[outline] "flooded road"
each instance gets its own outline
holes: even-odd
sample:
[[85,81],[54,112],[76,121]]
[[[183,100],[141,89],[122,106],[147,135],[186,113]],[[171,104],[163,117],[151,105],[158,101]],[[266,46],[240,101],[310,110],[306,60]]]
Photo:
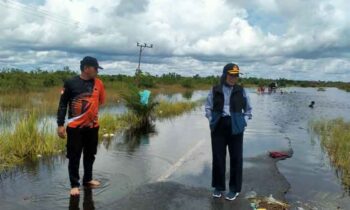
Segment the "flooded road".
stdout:
[[[312,88],[297,88],[297,93],[292,97],[286,95],[275,97],[274,102],[276,104],[273,116],[277,121],[276,122],[282,129],[281,131],[290,139],[294,153],[293,158],[278,162],[278,168],[292,186],[286,196],[287,199],[293,202],[303,201],[308,203],[312,206],[318,207],[318,209],[346,209],[350,209],[350,201],[347,187],[341,185],[341,182],[329,161],[329,157],[321,149],[320,143],[316,137],[312,138],[312,135],[308,129],[308,121],[314,119],[331,119],[339,117],[343,117],[346,121],[350,121],[350,100],[349,93],[331,87],[324,92],[319,92]],[[315,108],[310,110],[307,106],[312,100],[316,102]]]
[[[210,135],[207,120],[204,116],[203,106],[196,110],[169,120],[156,121],[156,133],[136,137],[125,134],[118,135],[112,140],[103,142],[99,146],[94,169],[95,178],[101,180],[102,184],[100,188],[92,190],[83,190],[80,199],[69,199],[69,184],[67,168],[67,161],[63,155],[49,158],[44,158],[39,161],[26,164],[8,173],[1,174],[0,185],[0,209],[85,209],[125,209],[120,205],[128,205],[132,202],[142,205],[142,200],[133,200],[138,193],[142,194],[146,193],[164,196],[168,193],[182,192],[192,198],[190,206],[195,205],[200,209],[225,209],[227,204],[219,203],[213,203],[210,198],[211,156]],[[253,191],[266,196],[273,193],[276,198],[281,198],[283,191],[290,189],[285,197],[295,206],[305,204],[322,209],[350,209],[350,198],[343,188],[333,168],[329,163],[327,155],[322,151],[317,139],[312,140],[308,128],[309,121],[313,119],[343,117],[350,121],[350,102],[349,93],[331,88],[324,92],[320,92],[312,88],[288,88],[286,94],[258,95],[252,89],[250,95],[253,108],[253,120],[249,121],[244,140],[244,175],[243,194]],[[278,174],[273,164],[267,162],[267,152],[273,150],[292,150],[294,153],[292,158],[277,163],[278,169],[283,175]],[[206,91],[194,92],[191,96],[178,94],[171,96],[158,96],[168,100],[175,101],[187,99],[197,100],[206,96]],[[123,107],[116,108],[108,107],[105,112],[119,113],[123,111]],[[308,105],[312,100],[316,102],[315,109],[310,109]],[[166,208],[171,209],[183,209],[176,205]],[[159,187],[159,183],[173,183]],[[162,189],[169,190],[164,192],[156,189]],[[160,199],[158,203],[167,202]],[[287,187],[286,180],[291,185]],[[247,203],[242,200],[242,205]]]

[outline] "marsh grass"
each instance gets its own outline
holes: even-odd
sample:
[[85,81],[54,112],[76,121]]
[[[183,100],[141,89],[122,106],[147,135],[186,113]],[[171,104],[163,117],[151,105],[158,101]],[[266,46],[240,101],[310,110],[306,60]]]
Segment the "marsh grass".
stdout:
[[329,120],[321,120],[315,121],[310,123],[310,126],[313,132],[319,136],[320,142],[322,147],[327,153],[329,157],[331,162],[335,167],[344,185],[348,187],[350,186],[350,157],[349,159],[350,153],[350,122],[346,122],[341,117],[337,119]]
[[60,152],[64,149],[65,141],[58,138],[52,131],[48,124],[42,124],[39,128],[38,121],[38,116],[35,112],[31,112],[33,113],[28,114],[19,120],[15,127],[13,131],[5,131],[1,132],[0,137],[0,171],[14,165],[22,162],[26,159],[34,159],[40,156],[55,154]]
[[[51,115],[56,113],[62,87],[60,86],[55,86],[53,87],[48,87],[39,91],[40,90],[35,90],[21,91],[17,90],[11,91],[0,91],[1,96],[0,99],[0,110],[7,111],[15,111],[19,109],[26,111],[36,110],[38,115],[42,115],[41,116],[49,114]],[[115,104],[123,100],[126,96],[130,95],[134,95],[134,88],[130,89],[131,85],[124,82],[116,82],[112,84],[110,83],[106,83],[107,102],[106,100],[107,105]],[[161,94],[186,93],[190,91],[178,84],[174,84],[172,85],[157,85],[157,87],[149,89],[151,90],[153,95]],[[209,86],[203,85],[199,85],[194,89],[198,90],[209,89]]]
[[134,114],[130,112],[128,112],[128,113],[120,115],[113,115],[106,113],[102,115],[99,117],[100,133],[100,137],[104,135],[105,134],[112,134],[117,133],[125,129],[129,129],[132,125],[139,124],[139,118]]
[[[34,160],[39,156],[51,155],[59,153],[65,149],[66,140],[59,139],[48,122],[40,122],[47,115],[51,116],[56,114],[61,87],[55,86],[53,87],[48,87],[40,91],[12,91],[10,92],[2,91],[0,99],[0,116],[3,124],[13,124],[2,129],[0,133],[0,171],[1,171],[21,163],[25,160]],[[197,103],[193,102],[184,102],[172,103],[163,101],[159,103],[154,101],[151,96],[148,106],[142,105],[139,100],[138,89],[132,88],[124,82],[120,82],[106,87],[107,92],[109,95],[107,104],[115,104],[115,102],[124,100],[130,112],[119,115],[114,115],[106,113],[101,115],[99,120],[100,124],[100,137],[105,134],[113,134],[127,129],[133,132],[153,130],[153,126],[150,122],[156,118],[162,119],[179,115],[196,107]],[[177,85],[159,85],[156,92],[161,92],[166,93],[179,90]],[[183,91],[185,88],[180,87]]]
[[51,87],[41,91],[32,92],[20,91],[2,92],[0,99],[0,106],[1,110],[6,111],[12,111],[20,109],[28,112],[33,110],[37,111],[37,115],[41,115],[52,114],[56,112],[57,110],[60,93],[61,88],[57,87]]
[[168,118],[180,115],[186,112],[190,111],[194,109],[201,104],[200,101],[192,102],[177,102],[173,103],[171,102],[161,101],[157,107],[156,110],[156,114],[157,118]]
[[350,92],[350,83],[342,83],[338,85],[337,88],[343,90],[347,92]]
[[[150,131],[155,128],[150,124],[145,125],[143,121],[143,117],[138,116],[136,112],[129,111],[125,114],[119,115],[112,115],[107,113],[103,114],[99,117],[100,131],[100,138],[105,134],[113,134],[125,130],[131,131],[135,133],[141,131]],[[173,103],[169,102],[161,101],[157,106],[154,111],[154,117],[158,119],[165,119],[180,115],[186,112],[190,111],[194,109],[201,104],[201,101],[193,102],[179,102]],[[142,130],[142,126],[149,126],[143,129]]]

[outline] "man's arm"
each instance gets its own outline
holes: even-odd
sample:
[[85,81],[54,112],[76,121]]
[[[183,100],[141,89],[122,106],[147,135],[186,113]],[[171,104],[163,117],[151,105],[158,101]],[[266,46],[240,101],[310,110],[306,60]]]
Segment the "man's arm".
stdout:
[[64,126],[68,103],[70,99],[69,92],[69,88],[67,84],[67,82],[65,82],[62,90],[57,113],[57,124],[60,128],[60,126]]
[[205,106],[205,115],[208,119],[210,122],[212,117],[213,103],[213,94],[211,89],[210,91],[207,98]]
[[101,91],[99,97],[99,101],[100,105],[104,105],[106,100],[106,95],[104,85],[101,81]]

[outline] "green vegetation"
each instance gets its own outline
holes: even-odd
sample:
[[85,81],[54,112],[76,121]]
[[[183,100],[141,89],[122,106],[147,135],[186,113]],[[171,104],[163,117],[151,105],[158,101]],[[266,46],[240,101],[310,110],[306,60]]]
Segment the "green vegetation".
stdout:
[[[63,83],[66,79],[78,74],[79,71],[75,72],[66,67],[64,69],[51,72],[38,69],[34,71],[28,72],[18,69],[3,69],[0,73],[0,110],[6,110],[24,109],[29,110],[37,109],[39,115],[55,114],[59,98]],[[122,93],[129,93],[131,84],[141,89],[146,87],[155,95],[161,93],[165,94],[178,93],[182,93],[188,97],[193,90],[207,90],[213,85],[219,83],[219,76],[209,76],[203,77],[196,75],[189,77],[184,77],[175,73],[170,73],[156,76],[140,72],[134,76],[120,75],[99,75],[103,81],[107,92],[107,103],[111,104],[116,102],[122,100]],[[297,81],[282,79],[273,80],[249,77],[250,78],[241,78],[241,82],[244,86],[249,87],[265,86],[273,82],[277,82],[280,87],[292,86],[311,87],[336,87],[350,92],[350,84],[341,82],[304,81]]]
[[[78,74],[66,68],[64,71],[49,72],[39,70],[30,72],[26,72],[16,69],[12,69],[0,71],[0,110],[9,111],[19,109],[31,110],[36,109],[40,115],[53,114],[57,111],[58,102],[63,83],[67,79]],[[142,74],[138,76],[114,75],[101,75],[100,77],[103,81],[106,88],[107,96],[107,104],[111,104],[123,99],[125,95],[132,94],[132,86],[140,88],[147,88],[155,95],[161,93],[165,94],[178,93],[182,93],[198,89],[209,89],[216,79],[216,77],[198,78],[200,77],[187,78],[174,74],[168,74],[160,76],[152,76],[148,74]]]
[[193,95],[193,91],[189,90],[182,93],[183,98],[187,99],[187,100],[191,99]]
[[[35,111],[26,114],[17,122],[13,130],[8,130],[0,132],[0,172],[21,163],[27,159],[36,159],[37,157],[56,154],[62,152],[65,148],[66,140],[59,139],[56,134],[48,125],[45,121],[39,123],[40,115]],[[147,108],[141,108],[133,103],[128,105],[130,108],[130,112],[120,115],[103,114],[99,119],[101,132],[100,131],[100,136],[101,137],[105,134],[113,134],[123,130],[132,128],[133,129],[144,126],[144,117],[149,117],[148,114],[153,113],[157,117],[162,118],[166,118],[179,115],[196,107],[200,103],[196,102],[182,102],[176,103],[160,102],[156,109],[155,106],[155,102],[151,102],[151,107]],[[101,141],[105,138],[99,138]]]
[[[6,121],[7,124],[15,124],[13,130],[9,129],[5,130],[0,133],[0,171],[15,165],[21,163],[26,159],[34,159],[40,156],[49,155],[58,153],[64,149],[65,141],[58,138],[55,133],[44,123],[38,121],[45,116],[55,114],[57,110],[58,102],[63,82],[66,79],[78,74],[65,67],[64,71],[49,72],[39,70],[30,72],[26,72],[16,69],[4,70],[0,72],[0,110],[2,122]],[[189,79],[173,74],[164,75],[160,77],[152,76],[148,74],[142,74],[138,76],[142,79],[137,85],[136,77],[121,75],[114,75],[110,76],[104,75],[99,76],[104,82],[108,96],[107,103],[111,104],[123,100],[129,109],[129,113],[121,115],[115,115],[105,114],[100,117],[101,135],[106,134],[110,134],[133,127],[140,127],[150,120],[156,117],[161,118],[175,116],[191,109],[195,106],[192,102],[176,104],[172,104],[164,102],[160,102],[160,108],[156,108],[157,103],[151,98],[148,106],[145,106],[140,103],[138,92],[139,88],[149,88],[153,94],[163,93],[186,92],[191,87],[194,89],[207,89],[211,83],[202,79],[197,79],[198,83],[186,81]],[[14,113],[18,113],[18,121],[11,117]],[[190,85],[183,85],[181,81],[185,81]]]
[[[130,128],[130,126],[137,124],[139,124],[139,118],[134,114],[130,112],[127,113],[122,115],[116,115],[104,114],[99,117],[100,131],[100,137],[102,137],[106,134],[113,134],[122,131],[122,130]],[[104,138],[100,138],[101,141]]]
[[[145,125],[143,121],[144,119],[139,117],[135,112],[131,111],[127,113],[122,115],[116,115],[104,114],[100,116],[99,121],[101,131],[100,136],[107,134],[112,134],[127,129],[137,129]],[[155,118],[160,119],[165,119],[180,115],[186,112],[193,110],[201,104],[200,101],[194,102],[180,102],[174,103],[162,101],[158,104],[152,112]]]
[[310,125],[313,131],[319,136],[322,148],[327,152],[332,163],[337,169],[340,175],[342,181],[345,186],[350,186],[350,160],[349,156],[350,152],[350,122],[346,122],[341,118],[331,120],[321,120],[313,122]]
[[[126,90],[130,84],[135,84],[137,87],[151,89],[153,92],[157,90],[162,92],[166,91],[171,93],[188,91],[186,89],[207,89],[211,86],[218,83],[220,78],[219,76],[206,76],[204,77],[197,75],[190,77],[184,77],[175,73],[169,73],[161,75],[151,75],[147,73],[138,72],[135,76],[119,75],[100,75],[108,91],[118,89]],[[47,89],[54,88],[59,90],[62,86],[64,80],[78,74],[80,71],[73,71],[66,67],[62,70],[50,71],[44,71],[39,69],[34,71],[28,72],[18,69],[4,69],[0,70],[0,93],[12,92],[11,93],[18,91],[23,93],[24,91],[28,92],[32,91],[41,92],[46,92]],[[246,86],[266,86],[272,82],[277,82],[280,87],[292,86],[307,87],[336,87],[345,90],[350,91],[350,84],[343,82],[317,81],[305,81],[289,80],[281,78],[276,80],[251,77],[247,78],[241,78],[241,83]]]
[[184,79],[181,83],[181,85],[185,88],[190,89],[194,87],[194,86],[193,82],[191,78],[186,78],[188,79]]
[[152,95],[150,96],[148,100],[148,104],[142,104],[140,100],[140,94],[139,96],[140,90],[134,86],[130,86],[127,92],[124,92],[121,94],[126,106],[132,113],[138,117],[138,123],[134,123],[134,127],[139,128],[144,128],[150,125],[151,125],[152,118],[154,117],[154,113],[155,109],[158,104],[158,103],[154,101]]
[[22,163],[25,158],[34,159],[40,156],[60,153],[64,149],[65,141],[58,138],[50,129],[45,122],[39,125],[38,120],[38,115],[34,112],[23,117],[16,125],[13,131],[2,131],[0,135],[0,171],[5,169],[16,164]]
[[167,102],[162,102],[158,105],[156,111],[158,119],[159,118],[168,118],[183,114],[184,113],[188,111],[192,110],[197,107],[200,103],[199,101],[197,102],[179,102],[175,103]]
[[[34,159],[39,155],[49,155],[58,153],[64,149],[65,140],[58,139],[55,133],[44,123],[38,121],[48,115],[55,115],[57,109],[60,91],[65,80],[77,74],[66,67],[62,70],[51,72],[39,70],[28,72],[17,69],[3,69],[0,73],[0,114],[2,122],[8,124],[15,124],[13,129],[1,131],[0,136],[0,171],[7,168],[20,163],[27,158]],[[164,119],[178,115],[193,109],[198,106],[201,102],[184,102],[172,103],[162,101],[158,104],[151,98],[148,106],[141,105],[139,101],[138,90],[145,88],[151,90],[153,95],[161,94],[182,93],[185,98],[191,98],[193,90],[205,90],[210,88],[213,84],[217,84],[219,80],[219,76],[212,76],[202,77],[198,75],[191,77],[184,77],[174,73],[165,74],[160,76],[154,76],[147,73],[140,72],[134,76],[118,75],[99,75],[105,85],[107,93],[107,104],[112,104],[123,100],[129,109],[128,114],[118,115],[103,114],[100,118],[101,135],[115,133],[119,131],[133,127],[138,127],[156,118],[160,119]],[[275,80],[252,78],[241,78],[242,85],[249,86],[265,85],[275,81],[281,86],[324,87],[337,87],[345,90],[350,91],[350,87],[349,83],[335,82],[292,81],[283,79]],[[13,117],[14,113],[19,117]]]
[[348,92],[350,92],[350,84],[348,83],[342,83],[337,86],[339,89],[340,89],[344,90]]
[[28,72],[18,69],[3,69],[0,73],[0,92],[17,91],[21,91],[21,92],[33,90],[41,92],[45,88],[57,86],[62,86],[62,82],[68,78],[77,74],[72,71],[67,67],[65,67],[64,70],[59,70],[51,72],[43,71],[39,69],[34,71]]

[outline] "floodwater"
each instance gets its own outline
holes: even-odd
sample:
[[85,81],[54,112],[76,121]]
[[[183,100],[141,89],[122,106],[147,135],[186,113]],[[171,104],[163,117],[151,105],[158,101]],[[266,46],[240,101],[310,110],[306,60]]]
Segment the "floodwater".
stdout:
[[[191,112],[168,120],[157,121],[155,126],[156,132],[151,134],[138,136],[131,136],[127,134],[121,134],[109,141],[105,141],[99,146],[94,169],[94,175],[96,179],[101,180],[102,184],[101,188],[90,190],[83,190],[80,199],[69,199],[69,184],[67,168],[67,161],[64,156],[46,157],[34,162],[29,162],[9,172],[0,175],[0,209],[103,209],[143,185],[150,183],[162,181],[172,181],[186,185],[210,189],[210,177],[203,174],[210,174],[211,166],[211,157],[210,138],[207,120],[203,116],[203,106]],[[292,149],[294,153],[292,158],[277,163],[278,168],[292,186],[286,195],[287,200],[297,206],[302,203],[320,209],[350,209],[350,199],[329,162],[327,155],[322,150],[317,139],[312,140],[308,128],[309,121],[313,119],[343,117],[350,121],[350,94],[332,87],[323,92],[319,92],[313,88],[287,88],[285,94],[258,95],[253,90],[249,90],[253,109],[253,120],[249,121],[244,140],[244,158],[247,159],[263,155],[272,150],[283,150]],[[197,91],[190,95],[186,94],[164,95],[158,98],[172,101],[187,100],[197,100],[206,96],[207,91]],[[126,110],[122,107],[107,107],[104,112],[120,113]],[[314,110],[307,107],[311,100],[316,102]],[[244,168],[253,167],[254,163],[245,161]]]

